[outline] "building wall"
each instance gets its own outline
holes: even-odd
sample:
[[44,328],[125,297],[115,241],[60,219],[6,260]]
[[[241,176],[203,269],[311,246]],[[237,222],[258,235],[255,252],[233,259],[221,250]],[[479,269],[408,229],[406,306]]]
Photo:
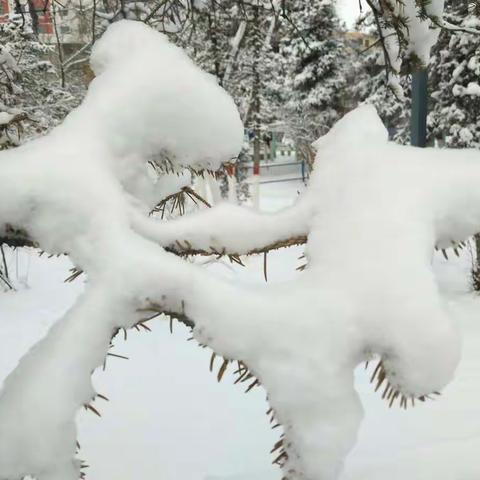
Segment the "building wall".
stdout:
[[[61,42],[65,44],[82,44],[89,41],[89,34],[86,27],[86,20],[81,18],[81,9],[72,1],[67,1],[64,8],[57,6],[55,15],[56,25]],[[36,14],[38,18],[38,30],[39,38],[42,42],[52,44],[56,43],[55,30],[51,0],[31,0],[31,4],[35,9]],[[15,12],[13,0],[0,0],[0,23],[6,23]],[[24,11],[28,15],[28,3],[24,0],[22,3]]]

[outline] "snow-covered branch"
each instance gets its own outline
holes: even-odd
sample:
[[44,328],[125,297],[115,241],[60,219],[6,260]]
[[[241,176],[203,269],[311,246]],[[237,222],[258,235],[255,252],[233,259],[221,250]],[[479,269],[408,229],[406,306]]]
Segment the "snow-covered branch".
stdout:
[[477,25],[454,25],[443,19],[444,5],[444,0],[365,0],[371,10],[374,17],[381,45],[383,49],[389,84],[398,97],[402,97],[402,91],[399,81],[399,76],[428,66],[430,58],[430,52],[433,46],[437,41],[441,29],[464,32],[476,35],[480,35],[480,30]]
[[211,209],[203,210],[191,215],[164,222],[158,222],[138,215],[133,221],[132,228],[143,236],[159,244],[184,254],[218,253],[239,255],[251,253],[259,253],[272,249],[304,242],[309,230],[309,222],[312,212],[311,204],[304,199],[300,199],[295,206],[275,214],[263,214],[254,210],[225,203]]
[[[237,153],[242,144],[243,130],[234,102],[219,88],[214,79],[198,70],[188,58],[161,35],[136,22],[119,22],[95,45],[91,63],[97,77],[92,83],[84,103],[58,128],[46,137],[2,153],[0,173],[0,230],[2,239],[12,245],[33,242],[51,253],[68,253],[75,264],[86,272],[89,280],[87,291],[77,304],[22,361],[6,381],[0,395],[0,478],[18,478],[28,474],[47,479],[73,480],[79,478],[79,464],[75,459],[75,412],[83,405],[89,405],[95,395],[90,380],[91,372],[105,360],[112,336],[120,328],[134,326],[142,317],[140,310],[153,302],[165,306],[165,311],[182,313],[182,300],[191,289],[192,267],[131,231],[131,219],[142,212],[145,216],[159,199],[182,187],[191,176],[166,175],[156,180],[149,168],[149,161],[161,162],[165,156],[176,161],[179,170],[182,166],[214,169]],[[168,275],[159,283],[168,263],[174,276]],[[130,278],[128,289],[118,283],[120,278]],[[55,378],[54,384],[40,379]],[[11,422],[20,414],[22,422]],[[134,272],[143,271],[140,279]]]

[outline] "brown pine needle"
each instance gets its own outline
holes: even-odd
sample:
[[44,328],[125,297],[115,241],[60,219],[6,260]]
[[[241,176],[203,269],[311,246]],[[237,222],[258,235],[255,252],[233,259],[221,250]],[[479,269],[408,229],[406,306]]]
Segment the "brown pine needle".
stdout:
[[387,383],[386,387],[382,395],[382,399],[385,399],[388,393],[391,388],[391,387],[390,383]]
[[375,390],[375,392],[377,392],[383,383],[386,378],[386,375],[385,370],[382,369],[378,375],[378,379],[377,384]]
[[[242,383],[245,379],[245,377],[247,377],[252,374],[247,370],[249,369],[245,369],[239,376],[235,381],[234,384]],[[250,378],[251,378],[254,376],[252,375]]]
[[389,404],[389,408],[391,408],[393,405],[396,399],[399,395],[399,393],[400,392],[396,391],[395,392],[392,396]]
[[264,276],[265,282],[268,282],[267,267],[267,257],[268,253],[266,250],[264,253],[264,259],[263,266]]
[[276,442],[274,446],[270,452],[270,454],[272,454],[276,451],[283,446],[283,439],[280,439],[280,440]]
[[282,452],[272,463],[272,464],[276,464],[281,466],[284,464],[280,461],[283,459],[283,460],[287,460],[288,456],[287,456],[286,452]]
[[382,368],[382,362],[379,362],[373,373],[372,378],[371,376],[370,382],[373,383],[377,374]]
[[107,356],[110,356],[126,360],[129,360],[129,358],[125,356],[112,353],[108,352],[110,353],[107,353]]
[[246,389],[245,393],[246,393],[250,392],[253,388],[259,385],[260,385],[260,383],[258,379],[255,379],[255,381],[251,383],[247,389]]
[[212,352],[209,368],[210,372],[213,372],[214,363],[216,358],[216,353],[214,352]]
[[151,332],[151,329],[146,325],[142,322],[140,322],[137,324],[145,330],[149,332]]
[[227,368],[229,361],[230,360],[225,359],[224,360],[219,370],[217,377],[217,381],[220,382],[222,379]]
[[254,377],[252,373],[248,372],[248,373],[241,381],[241,383],[243,383],[249,380]]
[[383,361],[380,361],[377,365],[370,380],[371,384],[375,383],[375,392],[377,392],[386,380],[386,385],[382,393],[382,400],[385,400],[388,404],[390,409],[395,404],[397,399],[399,399],[399,407],[405,410],[409,408],[409,399],[413,408],[415,405],[415,400],[425,402],[428,400],[435,400],[434,396],[442,395],[438,392],[434,392],[429,395],[423,395],[417,398],[407,394],[405,394],[396,389],[387,379],[387,373],[383,365]]
[[101,417],[101,415],[97,409],[91,405],[89,404],[85,404],[84,406],[86,410],[90,410],[91,411],[98,416]]

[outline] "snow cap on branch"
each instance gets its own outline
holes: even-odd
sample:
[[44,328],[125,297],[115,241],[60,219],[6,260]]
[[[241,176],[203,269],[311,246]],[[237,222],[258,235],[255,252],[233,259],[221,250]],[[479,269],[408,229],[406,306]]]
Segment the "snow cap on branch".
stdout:
[[241,150],[243,138],[243,127],[236,107],[230,96],[219,87],[214,77],[200,70],[181,49],[169,43],[167,37],[156,32],[140,22],[121,21],[112,25],[94,47],[91,59],[91,65],[97,77],[93,82],[81,110],[90,119],[95,116],[95,122],[100,127],[104,140],[110,143],[117,155],[139,154],[145,156],[161,154],[175,166],[193,166],[199,168],[218,169],[221,163],[234,157]]
[[429,64],[431,49],[438,40],[444,7],[444,0],[379,0],[377,7],[371,3],[375,16],[382,16],[381,28],[384,40],[385,52],[388,57],[386,61],[392,71],[389,81],[391,87],[398,96],[402,97],[402,90],[399,83],[399,75],[403,69],[412,70]]
[[404,15],[407,17],[408,39],[407,55],[415,55],[426,66],[429,62],[431,49],[437,41],[440,31],[439,24],[443,14],[444,6],[444,0],[431,0],[427,1],[415,0],[407,0],[403,2]]

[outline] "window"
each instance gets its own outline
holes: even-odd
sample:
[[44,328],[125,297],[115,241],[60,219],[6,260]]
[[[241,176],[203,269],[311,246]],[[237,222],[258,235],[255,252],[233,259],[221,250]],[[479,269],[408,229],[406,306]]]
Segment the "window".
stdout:
[[50,21],[49,17],[45,16],[46,17],[40,17],[39,19],[39,23],[38,27],[39,29],[39,33],[46,34],[52,34],[53,32],[53,27],[51,22]]

